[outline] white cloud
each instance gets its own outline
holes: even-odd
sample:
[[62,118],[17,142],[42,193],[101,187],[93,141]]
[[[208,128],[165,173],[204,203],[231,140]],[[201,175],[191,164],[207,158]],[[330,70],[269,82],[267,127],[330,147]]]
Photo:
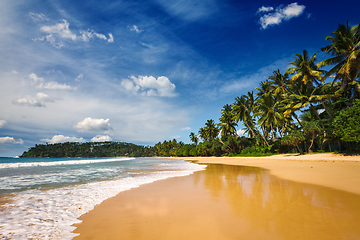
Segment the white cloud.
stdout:
[[69,38],[73,40],[75,40],[77,39],[77,35],[73,33],[72,32],[69,28],[69,24],[64,18],[61,23],[57,23],[56,25],[50,26],[42,26],[40,29],[41,31],[52,34],[53,33],[57,34],[62,38]]
[[44,20],[49,21],[49,19],[45,17],[45,15],[41,13],[40,14],[36,13],[34,13],[30,12],[29,15],[29,17],[33,19],[35,21],[42,21]]
[[83,79],[83,74],[81,74],[77,76],[75,80],[75,81],[79,81]]
[[78,87],[73,87],[69,85],[65,84],[61,84],[57,82],[53,81],[45,83],[41,83],[41,84],[35,88],[42,89],[61,90],[76,90],[77,88]]
[[273,10],[273,7],[268,7],[262,6],[262,7],[258,9],[258,13],[261,12],[268,12]]
[[55,100],[51,98],[51,97],[44,93],[37,93],[35,98],[30,96],[25,96],[21,98],[17,98],[12,101],[13,104],[22,106],[37,107],[46,107],[45,103],[48,102],[55,102]]
[[44,79],[39,77],[34,73],[30,73],[32,74],[29,74],[30,79],[31,79],[36,83],[45,81],[44,80]]
[[76,90],[77,88],[78,87],[73,87],[69,85],[65,84],[62,84],[55,81],[52,81],[44,83],[44,79],[40,77],[39,77],[34,73],[30,73],[32,74],[29,74],[30,79],[32,79],[36,85],[37,82],[38,84],[36,87],[36,88],[41,89],[60,90]]
[[281,6],[277,7],[275,11],[273,11],[273,8],[269,7],[264,7],[259,8],[258,12],[262,12],[267,13],[261,17],[259,22],[260,22],[262,29],[266,29],[268,26],[272,25],[276,25],[280,24],[283,20],[288,20],[294,17],[296,17],[300,15],[304,12],[305,7],[304,5],[300,5],[299,6],[297,2],[286,5],[285,7]]
[[241,136],[239,137],[244,136],[245,136],[246,133],[245,130],[241,129],[240,128],[237,132],[238,136]]
[[22,139],[19,138],[17,142],[13,137],[10,137],[6,136],[8,137],[0,137],[0,143],[5,143],[18,144],[22,144],[24,143]]
[[175,84],[171,83],[169,79],[165,76],[161,76],[156,79],[155,77],[151,76],[141,76],[137,77],[133,76],[130,76],[130,79],[124,79],[121,83],[122,86],[129,91],[131,91],[134,93],[140,92],[142,95],[151,96],[170,97],[174,97],[178,95],[175,91]]
[[81,121],[74,126],[74,128],[76,128],[78,132],[84,132],[101,131],[106,133],[107,132],[112,129],[109,122],[109,118],[107,119],[94,119],[90,117],[88,117]]
[[16,70],[13,70],[12,73],[16,75],[19,74]]
[[112,33],[108,33],[109,37],[108,42],[113,42],[114,41],[113,34]]
[[185,127],[180,129],[182,130],[180,131],[186,131],[191,130],[191,127]]
[[110,136],[106,135],[97,135],[90,140],[93,142],[101,142],[112,141],[112,138]]
[[64,19],[61,20],[63,21],[52,26],[43,26],[39,29],[43,32],[47,33],[49,34],[44,37],[33,39],[35,41],[45,41],[45,40],[50,43],[56,48],[60,48],[66,46],[62,43],[56,42],[56,38],[52,35],[54,34],[58,35],[60,38],[73,40],[73,41],[81,39],[85,42],[89,42],[89,40],[95,37],[99,38],[100,39],[106,40],[109,42],[113,42],[113,36],[110,32],[109,34],[109,38],[107,38],[104,34],[98,33],[91,29],[85,30],[79,30],[80,35],[76,35],[78,34],[72,32],[69,27],[71,25]]
[[5,120],[0,120],[0,128],[4,127],[7,123]]
[[50,139],[41,139],[40,141],[52,143],[56,143],[71,142],[85,142],[85,139],[81,137],[79,138],[75,137],[71,137],[62,135],[55,135]]
[[105,35],[98,33],[93,30],[88,29],[87,31],[81,30],[80,31],[81,37],[84,42],[88,42],[90,38],[91,39],[95,37],[105,40],[107,40],[107,37]]
[[136,33],[140,33],[144,30],[140,30],[136,25],[133,25],[130,29],[131,31],[135,31]]

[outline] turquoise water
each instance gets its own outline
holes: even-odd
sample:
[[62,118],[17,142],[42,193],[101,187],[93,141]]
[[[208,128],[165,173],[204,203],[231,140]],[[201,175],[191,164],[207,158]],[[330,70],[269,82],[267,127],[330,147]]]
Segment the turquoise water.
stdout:
[[203,170],[204,166],[173,159],[139,158],[62,158],[55,159],[44,158],[0,158],[0,205],[1,209],[0,222],[0,239],[71,239],[76,235],[71,233],[73,224],[79,222],[78,217],[94,208],[94,206],[122,191],[137,187],[144,184],[172,177],[189,175],[196,171]]

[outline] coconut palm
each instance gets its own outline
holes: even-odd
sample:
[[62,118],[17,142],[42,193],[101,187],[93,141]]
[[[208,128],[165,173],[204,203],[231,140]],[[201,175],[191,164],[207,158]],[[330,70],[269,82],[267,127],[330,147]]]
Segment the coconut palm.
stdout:
[[288,75],[286,72],[284,75],[280,73],[280,71],[279,69],[273,72],[273,76],[269,76],[268,78],[271,85],[270,85],[272,89],[271,88],[271,93],[275,95],[276,97],[281,98],[281,97],[289,92],[288,86],[287,86],[289,83]]
[[245,95],[241,95],[243,96],[237,97],[236,96],[235,101],[232,105],[232,109],[234,118],[236,121],[237,122],[241,121],[245,124],[247,128],[251,133],[252,137],[254,138],[257,136],[256,135],[252,127],[253,125],[253,118],[252,120],[250,109],[247,108],[245,104],[246,104],[246,100]]
[[229,104],[225,104],[221,110],[220,124],[219,122],[218,126],[219,126],[221,131],[221,135],[224,136],[234,135],[236,132],[236,128],[237,124],[234,120],[234,119],[231,106]]
[[[333,56],[322,61],[317,64],[318,67],[333,65],[336,65],[330,69],[324,77],[328,77],[335,74],[335,78],[334,81],[340,79],[341,83],[341,86],[344,91],[348,84],[349,83],[355,81],[356,76],[360,70],[360,24],[350,27],[348,21],[345,25],[339,24],[338,29],[331,33],[334,36],[327,36],[325,40],[329,40],[331,44],[325,47],[321,48],[321,51],[325,52]],[[354,90],[355,97],[359,97],[358,91]]]
[[194,132],[191,132],[189,136],[191,141],[192,141],[196,146],[198,142],[198,137],[196,136]]
[[258,99],[257,100],[257,104],[254,110],[255,110],[255,116],[259,117],[258,122],[259,125],[264,127],[266,128],[270,128],[272,135],[273,140],[275,141],[276,136],[275,132],[275,128],[282,125],[282,122],[283,118],[277,108],[277,103],[275,99],[271,96],[270,95],[268,96],[264,96]]
[[208,120],[207,121],[205,124],[205,128],[206,134],[209,139],[213,139],[217,137],[219,133],[219,130],[216,125],[214,120],[212,119]]
[[301,83],[301,91],[304,85],[305,86],[312,88],[314,87],[314,83],[319,84],[319,82],[323,82],[322,74],[326,71],[319,70],[316,64],[315,65],[317,54],[316,52],[311,58],[310,58],[307,51],[303,50],[302,56],[301,54],[296,54],[295,61],[288,63],[294,67],[292,67],[286,70],[286,73],[293,74],[294,74],[291,78],[292,81]]

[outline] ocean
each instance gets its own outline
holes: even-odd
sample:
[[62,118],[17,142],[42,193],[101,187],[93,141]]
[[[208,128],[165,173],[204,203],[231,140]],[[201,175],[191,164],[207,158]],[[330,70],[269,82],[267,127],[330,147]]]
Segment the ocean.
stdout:
[[205,170],[206,166],[174,159],[144,158],[0,158],[0,239],[71,239],[77,235],[71,232],[76,228],[71,225],[81,222],[77,218],[91,210],[98,204],[120,192],[138,187],[144,184],[167,178],[189,175],[197,171]]

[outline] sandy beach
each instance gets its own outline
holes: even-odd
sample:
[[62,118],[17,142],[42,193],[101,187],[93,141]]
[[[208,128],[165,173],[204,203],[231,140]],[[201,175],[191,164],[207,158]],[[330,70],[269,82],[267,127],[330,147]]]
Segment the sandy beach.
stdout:
[[188,157],[183,159],[195,161],[199,163],[210,164],[205,171],[197,172],[189,176],[166,179],[123,192],[105,201],[80,218],[84,223],[77,224],[74,232],[81,234],[74,240],[88,239],[227,239],[360,239],[360,230],[357,225],[360,219],[360,156],[342,156],[331,154],[313,154],[304,156],[292,155],[281,155],[257,158],[236,158],[224,157],[194,158]]

